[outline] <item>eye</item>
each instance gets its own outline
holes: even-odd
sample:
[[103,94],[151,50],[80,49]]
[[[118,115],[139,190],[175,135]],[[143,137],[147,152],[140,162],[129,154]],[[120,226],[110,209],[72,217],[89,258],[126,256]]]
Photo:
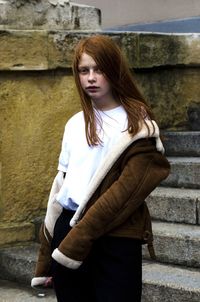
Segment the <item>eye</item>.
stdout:
[[83,74],[83,75],[88,73],[88,68],[83,67],[78,69],[79,74]]
[[99,67],[95,67],[95,72],[99,74],[102,74],[103,73],[101,69]]

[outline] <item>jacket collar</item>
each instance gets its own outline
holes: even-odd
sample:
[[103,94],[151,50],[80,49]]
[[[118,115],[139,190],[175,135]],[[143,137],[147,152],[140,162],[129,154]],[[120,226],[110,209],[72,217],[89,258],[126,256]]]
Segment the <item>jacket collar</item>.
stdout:
[[72,227],[76,225],[89,200],[113,165],[123,152],[134,142],[140,139],[151,137],[154,137],[156,140],[156,147],[159,152],[164,153],[164,148],[159,135],[159,130],[158,126],[155,121],[151,120],[145,120],[145,122],[140,125],[140,130],[135,136],[131,136],[128,131],[124,132],[121,138],[107,155],[104,159],[103,163],[99,167],[92,178],[88,188],[88,192],[84,199],[77,209],[75,213],[70,222],[70,226]]

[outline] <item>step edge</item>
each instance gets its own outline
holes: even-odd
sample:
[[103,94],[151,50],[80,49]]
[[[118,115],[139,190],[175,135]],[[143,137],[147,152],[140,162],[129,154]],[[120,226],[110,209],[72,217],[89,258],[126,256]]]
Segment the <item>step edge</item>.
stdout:
[[147,268],[152,271],[152,266],[154,270],[157,266],[159,270],[162,274],[162,270],[164,269],[163,274],[163,276],[166,276],[166,270],[167,268],[171,270],[168,275],[172,274],[172,276],[176,275],[176,274],[180,276],[181,273],[185,275],[188,278],[192,279],[190,275],[195,274],[196,275],[200,282],[200,271],[197,269],[191,269],[193,268],[188,269],[187,267],[175,265],[173,264],[163,264],[163,263],[147,261],[145,260],[142,267],[143,273],[143,284],[147,284],[157,286],[169,287],[175,289],[193,292],[198,293],[200,293],[200,287],[196,288],[196,286],[195,285],[192,289],[190,286],[186,287],[185,285],[181,286],[180,287],[181,281],[180,279],[179,284],[179,286],[175,285],[174,282],[170,283],[165,280],[156,279],[153,275],[152,278],[146,277],[145,279],[145,268],[146,266],[146,271],[148,270]]

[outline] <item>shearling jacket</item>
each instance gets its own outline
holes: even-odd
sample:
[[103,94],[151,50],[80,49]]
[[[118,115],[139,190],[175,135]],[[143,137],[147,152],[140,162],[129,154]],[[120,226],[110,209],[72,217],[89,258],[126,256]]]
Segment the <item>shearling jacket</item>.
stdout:
[[43,284],[49,275],[49,271],[52,257],[59,263],[72,269],[76,269],[80,266],[91,250],[94,241],[103,236],[115,236],[135,238],[141,240],[141,243],[148,243],[150,254],[154,258],[153,244],[152,246],[153,238],[150,215],[148,209],[145,199],[160,183],[164,179],[168,176],[170,168],[167,160],[163,154],[164,150],[159,135],[159,130],[157,124],[153,121],[146,121],[148,129],[145,124],[141,127],[139,132],[133,137],[126,131],[117,145],[106,157],[103,163],[96,172],[88,190],[88,194],[83,202],[77,210],[70,223],[72,228],[61,243],[58,248],[54,250],[52,256],[50,246],[54,227],[57,219],[62,211],[62,207],[56,200],[57,194],[62,186],[64,181],[62,172],[59,172],[54,181],[48,202],[47,211],[44,223],[41,227],[40,232],[40,238],[41,242],[35,276],[32,280],[32,286]]

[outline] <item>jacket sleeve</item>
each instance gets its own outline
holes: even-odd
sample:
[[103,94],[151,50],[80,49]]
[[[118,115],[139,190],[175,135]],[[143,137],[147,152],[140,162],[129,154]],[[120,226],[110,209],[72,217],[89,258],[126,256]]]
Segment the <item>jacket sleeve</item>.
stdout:
[[38,257],[36,265],[35,274],[34,278],[31,281],[31,286],[34,287],[39,285],[43,285],[47,279],[49,275],[51,263],[51,258],[52,260],[51,253],[51,248],[50,246],[51,242],[51,238],[46,228],[45,227],[44,222],[41,226],[39,235],[40,241],[40,246],[38,254]]
[[141,204],[150,193],[157,187],[160,182],[168,176],[169,172],[169,164],[165,157],[160,153],[156,151],[146,153],[138,152],[135,147],[135,154],[128,159],[120,176],[109,188],[106,192],[101,195],[97,200],[89,209],[83,217],[67,235],[56,250],[53,252],[52,256],[56,261],[65,266],[73,269],[78,268],[89,253],[94,240],[107,233],[124,222]]

